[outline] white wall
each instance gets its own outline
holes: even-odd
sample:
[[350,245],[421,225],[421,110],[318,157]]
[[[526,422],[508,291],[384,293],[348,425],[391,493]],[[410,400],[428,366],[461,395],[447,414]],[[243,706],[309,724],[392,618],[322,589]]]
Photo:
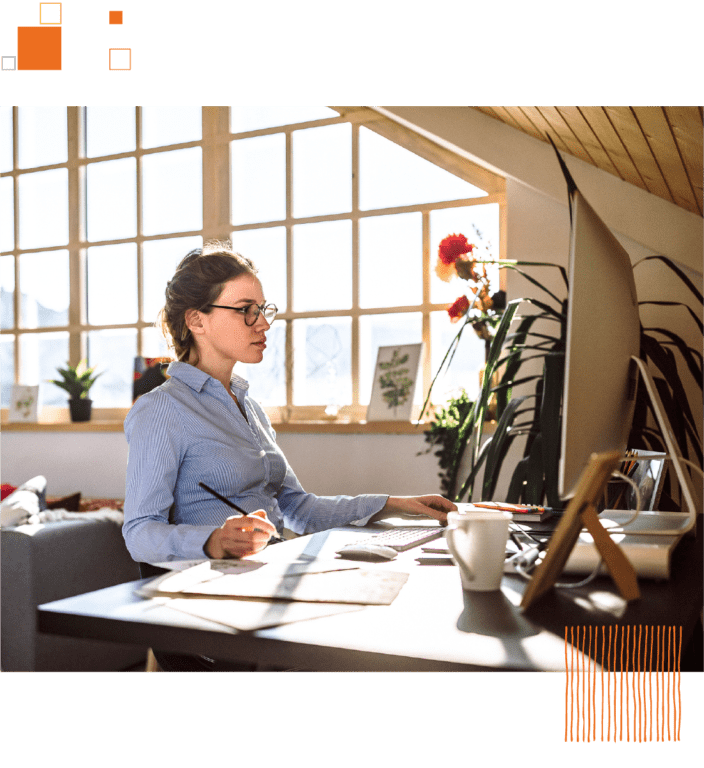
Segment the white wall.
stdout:
[[44,475],[47,479],[47,493],[52,496],[67,495],[79,491],[86,497],[105,497],[124,498],[125,470],[127,454],[127,443],[122,432],[24,432],[3,432],[0,445],[0,473],[3,483],[18,485],[37,475]]
[[[320,495],[387,493],[391,495],[412,495],[437,492],[439,488],[438,469],[433,454],[416,456],[428,447],[420,433],[416,435],[340,435],[280,434],[278,441],[304,488]],[[2,482],[17,485],[36,475],[45,475],[50,495],[65,495],[79,491],[86,497],[109,497],[124,498],[125,470],[127,458],[127,445],[124,435],[118,432],[99,433],[51,432],[46,433],[4,432],[0,446]]]

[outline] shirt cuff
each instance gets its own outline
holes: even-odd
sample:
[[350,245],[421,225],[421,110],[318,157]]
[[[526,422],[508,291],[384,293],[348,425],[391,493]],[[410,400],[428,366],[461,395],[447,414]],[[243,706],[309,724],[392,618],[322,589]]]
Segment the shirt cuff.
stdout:
[[351,522],[351,525],[360,526],[367,525],[370,519],[382,509],[386,503],[389,497],[388,495],[364,495],[360,497],[362,500],[361,508],[365,511],[365,516]]

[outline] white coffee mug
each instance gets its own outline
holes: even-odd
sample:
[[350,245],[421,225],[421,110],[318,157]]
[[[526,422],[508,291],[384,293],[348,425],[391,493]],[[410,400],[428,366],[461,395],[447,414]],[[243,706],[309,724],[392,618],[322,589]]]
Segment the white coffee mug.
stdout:
[[512,517],[509,512],[494,510],[454,512],[448,513],[448,526],[444,534],[450,551],[459,567],[463,589],[474,591],[486,591],[499,590],[501,583],[510,521]]

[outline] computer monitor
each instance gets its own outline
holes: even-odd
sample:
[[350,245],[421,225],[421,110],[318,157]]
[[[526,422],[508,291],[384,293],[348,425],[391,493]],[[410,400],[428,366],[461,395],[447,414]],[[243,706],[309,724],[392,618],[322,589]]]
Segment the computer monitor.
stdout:
[[579,191],[561,157],[557,152],[569,189],[571,229],[564,388],[558,490],[564,501],[573,497],[579,479],[592,455],[617,451],[625,456],[634,410],[637,384],[641,383],[649,400],[681,490],[684,508],[681,522],[664,521],[657,535],[669,535],[694,529],[697,511],[694,489],[647,363],[640,358],[640,318],[633,270],[629,255]]
[[570,185],[571,238],[569,260],[569,289],[567,313],[566,352],[559,479],[559,493],[564,500],[573,496],[580,476],[592,454],[616,450],[625,455],[634,410],[637,373],[632,358],[639,355],[640,324],[637,295],[630,256],[575,186]]

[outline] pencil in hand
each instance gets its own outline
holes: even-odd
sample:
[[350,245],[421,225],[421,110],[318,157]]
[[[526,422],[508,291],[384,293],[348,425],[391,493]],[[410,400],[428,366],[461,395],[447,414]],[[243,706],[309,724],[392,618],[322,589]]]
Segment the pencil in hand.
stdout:
[[[202,482],[199,482],[198,485],[231,508],[238,512],[243,516],[249,516],[247,512],[246,512],[236,504]],[[282,538],[278,533],[274,533],[271,537],[281,540]]]

